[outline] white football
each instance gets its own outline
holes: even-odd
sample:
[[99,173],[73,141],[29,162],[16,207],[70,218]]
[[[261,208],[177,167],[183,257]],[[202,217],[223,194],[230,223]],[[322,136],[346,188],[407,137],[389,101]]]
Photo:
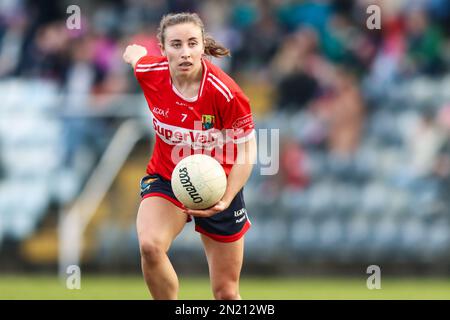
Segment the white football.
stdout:
[[227,180],[225,172],[223,168],[218,161],[210,156],[201,154],[195,154],[182,159],[176,166],[172,172],[171,183],[173,191],[177,199],[186,207],[192,209],[206,209],[216,204],[223,196],[225,192],[227,184]]

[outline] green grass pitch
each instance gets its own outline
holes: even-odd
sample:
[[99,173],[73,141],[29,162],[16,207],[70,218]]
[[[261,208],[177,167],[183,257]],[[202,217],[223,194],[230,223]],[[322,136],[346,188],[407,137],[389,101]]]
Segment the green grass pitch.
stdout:
[[[243,299],[278,300],[282,299],[293,300],[318,299],[421,299],[450,299],[450,279],[444,278],[391,278],[387,277],[381,279],[381,289],[369,290],[366,286],[366,278],[361,277],[337,278],[319,277],[279,278],[265,278],[241,277],[241,295]],[[149,294],[143,280],[140,276],[113,276],[81,275],[81,290],[71,290],[67,289],[64,281],[60,281],[56,276],[0,275],[0,299],[89,299],[108,299],[117,300],[134,299],[138,300],[150,298]],[[208,279],[204,277],[186,277],[180,276],[180,291],[179,298],[188,300],[205,299],[212,299]]]

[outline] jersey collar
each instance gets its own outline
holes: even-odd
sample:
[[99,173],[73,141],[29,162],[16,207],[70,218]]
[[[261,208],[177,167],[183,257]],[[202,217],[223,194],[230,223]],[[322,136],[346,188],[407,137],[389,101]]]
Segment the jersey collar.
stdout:
[[208,68],[206,63],[204,59],[204,58],[201,59],[203,66],[203,75],[201,84],[198,97],[201,97],[203,92],[203,90],[206,80],[208,72]]
[[188,102],[195,102],[202,96],[208,72],[208,67],[203,57],[201,60],[203,67],[203,71],[202,78],[199,91],[197,95],[195,97],[189,98],[184,97],[173,84],[173,83],[170,76],[170,70],[169,73],[169,79],[171,87],[174,93],[178,96],[184,100]]

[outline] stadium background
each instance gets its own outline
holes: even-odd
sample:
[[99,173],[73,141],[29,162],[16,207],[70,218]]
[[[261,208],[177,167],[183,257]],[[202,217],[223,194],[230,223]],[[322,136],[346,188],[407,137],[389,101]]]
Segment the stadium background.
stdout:
[[[340,0],[318,1],[261,0],[249,1],[130,0],[116,1],[40,1],[2,0],[0,10],[0,298],[148,298],[141,275],[135,221],[139,198],[138,180],[143,176],[153,140],[147,107],[131,71],[120,59],[126,44],[137,43],[147,46],[150,54],[158,54],[155,33],[160,18],[166,12],[195,11],[201,15],[209,32],[233,51],[230,59],[212,60],[232,75],[251,99],[257,129],[279,129],[279,172],[275,175],[260,175],[261,163],[257,164],[244,192],[253,227],[246,237],[246,252],[242,281],[243,298],[289,299],[328,298],[450,298],[450,184],[450,2],[445,0],[391,1]],[[88,201],[83,213],[89,216],[81,250],[82,290],[74,293],[57,280],[59,251],[58,223],[79,201]],[[181,298],[211,298],[206,280],[207,266],[198,236],[189,223],[169,252],[182,282]],[[373,263],[381,268],[383,289],[376,292],[366,289],[366,268]],[[381,30],[369,30],[366,25],[369,4],[381,6]],[[67,30],[68,5],[78,5],[81,10],[81,30]],[[123,291],[113,293],[119,282]]]

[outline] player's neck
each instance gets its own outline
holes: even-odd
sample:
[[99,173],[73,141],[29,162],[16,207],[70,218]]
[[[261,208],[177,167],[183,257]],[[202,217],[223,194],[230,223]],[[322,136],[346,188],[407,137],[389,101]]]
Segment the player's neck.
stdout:
[[174,76],[171,76],[173,85],[182,93],[188,92],[193,88],[198,88],[200,85],[202,77],[202,75],[203,67],[201,63],[199,70],[197,70],[191,73],[192,74],[180,75],[178,74]]

